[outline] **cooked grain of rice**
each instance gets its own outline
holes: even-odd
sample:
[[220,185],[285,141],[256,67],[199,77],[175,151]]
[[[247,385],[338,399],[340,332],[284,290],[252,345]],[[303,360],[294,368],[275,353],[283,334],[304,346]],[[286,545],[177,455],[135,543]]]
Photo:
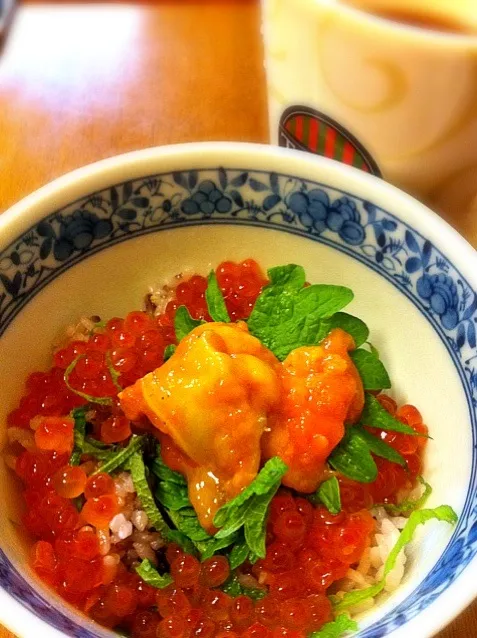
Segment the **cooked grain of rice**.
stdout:
[[114,478],[116,495],[119,497],[125,498],[129,494],[134,494],[135,490],[131,475],[129,472],[123,472]]
[[75,324],[70,324],[66,329],[66,335],[70,340],[74,340],[87,341],[96,324],[100,321],[100,317],[96,316],[92,317],[88,317],[84,316]]
[[96,316],[89,317],[83,316],[78,321],[67,326],[64,333],[53,345],[53,350],[55,351],[63,347],[72,341],[80,341],[87,342],[96,325],[100,321],[100,317]]
[[[373,546],[375,547],[370,548],[369,553],[370,551],[370,566],[374,568],[376,570],[380,567],[382,563],[382,559],[380,554],[380,550],[378,546]],[[365,573],[369,572],[369,567],[368,569]]]
[[138,555],[142,560],[146,559],[150,560],[153,564],[157,565],[157,560],[155,552],[150,544],[138,542],[134,542],[133,547],[136,551]]
[[168,303],[174,296],[175,286],[164,285],[161,289],[155,290],[150,289],[149,293],[146,297],[146,304],[145,302],[146,311],[152,312],[153,316],[157,316],[163,313]]
[[150,288],[145,300],[145,309],[156,316],[164,312],[168,302],[173,298],[176,287],[183,281],[189,279],[195,272],[191,269],[185,269],[163,285],[156,288]]
[[358,566],[358,571],[366,575],[369,571],[371,559],[370,558],[370,550],[368,547],[364,552],[360,560],[360,562]]
[[119,554],[113,553],[103,557],[103,564],[108,567],[112,567],[119,564],[120,560],[120,558]]
[[[132,535],[133,531],[133,526],[131,522],[127,520],[123,513],[119,513],[109,522],[109,527],[114,536],[118,538],[118,540],[123,540],[127,538]],[[115,539],[112,539],[112,542],[115,543]]]
[[163,547],[165,543],[161,535],[157,532],[147,531],[142,531],[134,530],[132,537],[133,543],[147,544],[151,547],[153,551],[156,551]]
[[266,584],[268,578],[268,574],[264,571],[262,571],[259,573],[258,580],[259,585],[263,585]]
[[105,529],[97,528],[97,534],[99,542],[100,554],[103,556],[107,555],[110,551],[111,545],[109,529]]
[[136,529],[141,532],[145,530],[148,526],[148,518],[146,513],[142,510],[133,510],[131,517],[131,521]]
[[[384,572],[384,564],[391,550],[394,546],[407,519],[401,516],[397,517],[390,516],[384,508],[375,508],[372,513],[376,520],[376,530],[370,546],[363,556],[358,566],[354,569],[348,570],[346,576],[339,584],[339,589],[336,595],[340,597],[347,592],[366,588],[381,580]],[[392,593],[400,584],[404,575],[405,565],[407,559],[404,548],[398,556],[394,568],[387,576],[384,591]],[[372,607],[375,603],[375,599],[369,599],[349,610],[353,614],[361,613]]]
[[29,424],[31,429],[31,430],[36,431],[41,424],[43,417],[44,416],[38,415],[31,419]]
[[353,569],[349,569],[346,574],[345,578],[360,586],[360,587],[365,588],[368,584],[368,582],[364,575],[358,571]]
[[35,445],[34,435],[32,431],[22,428],[12,427],[8,427],[7,432],[8,440],[10,444],[19,443],[24,449],[32,449]]
[[239,583],[244,587],[251,588],[260,588],[260,584],[254,576],[250,574],[238,574],[237,578],[238,578]]
[[123,563],[128,567],[133,567],[133,565],[138,564],[139,564],[139,559],[137,551],[131,547],[124,555],[122,559]]
[[128,495],[124,506],[122,511],[125,516],[128,520],[131,520],[132,512],[133,514],[134,508],[133,500],[131,496],[132,495]]
[[156,535],[158,536],[151,542],[151,548],[155,551],[157,551],[162,548],[165,544],[163,539],[160,535]]

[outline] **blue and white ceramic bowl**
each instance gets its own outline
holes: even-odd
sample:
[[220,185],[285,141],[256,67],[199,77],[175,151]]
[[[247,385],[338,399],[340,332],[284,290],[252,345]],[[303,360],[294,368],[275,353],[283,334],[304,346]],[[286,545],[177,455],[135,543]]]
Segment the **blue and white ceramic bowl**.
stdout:
[[[37,192],[0,217],[0,423],[17,402],[27,372],[47,365],[51,344],[65,325],[82,315],[115,316],[142,305],[145,293],[184,269],[206,272],[221,260],[254,257],[266,267],[291,262],[303,264],[310,281],[343,284],[355,290],[352,312],[364,319],[394,381],[393,393],[398,400],[418,404],[431,430],[425,473],[434,488],[429,506],[448,503],[461,515],[453,531],[447,525],[431,523],[421,530],[412,546],[407,574],[400,589],[361,619],[360,638],[431,636],[469,604],[477,593],[477,493],[476,489],[477,387],[477,256],[470,246],[440,219],[416,201],[382,181],[334,162],[293,151],[252,145],[207,143],[147,150],[107,160],[71,173]],[[14,479],[5,467],[0,468],[0,620],[22,638],[51,638],[62,635],[84,638],[112,635],[74,612],[44,589],[27,567]]]

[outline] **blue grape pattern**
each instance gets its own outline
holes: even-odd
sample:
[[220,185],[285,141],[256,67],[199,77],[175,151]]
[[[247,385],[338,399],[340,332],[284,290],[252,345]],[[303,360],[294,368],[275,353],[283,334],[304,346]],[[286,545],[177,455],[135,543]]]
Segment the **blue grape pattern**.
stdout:
[[308,192],[295,192],[290,195],[287,203],[291,211],[297,215],[302,225],[309,230],[313,230],[317,233],[323,232],[326,228],[326,222],[330,201],[327,193],[320,189],[314,189]]
[[341,239],[345,242],[351,245],[358,245],[362,243],[365,237],[365,231],[361,223],[361,216],[354,201],[347,197],[342,197],[334,201],[330,209],[327,219],[327,227],[337,232]]
[[439,316],[444,328],[448,330],[453,330],[459,322],[458,307],[459,300],[457,287],[452,278],[445,274],[441,273],[432,275],[426,274],[422,275],[417,281],[416,288],[420,297],[428,301],[433,311]]
[[354,201],[347,197],[342,197],[331,203],[329,197],[323,189],[313,189],[307,192],[295,192],[289,196],[287,204],[291,211],[296,214],[304,227],[319,234],[328,229],[338,234],[343,241],[351,245],[358,245],[362,243],[365,237],[365,230],[361,223],[361,217]]
[[184,199],[181,205],[181,211],[186,215],[195,215],[199,213],[206,215],[211,215],[215,212],[225,214],[231,210],[232,206],[232,200],[218,189],[212,180],[204,180],[199,185],[196,191],[188,198]]
[[100,239],[109,236],[113,229],[111,221],[107,219],[101,219],[97,215],[84,210],[77,210],[70,216],[65,217],[61,224],[58,238],[55,240],[53,249],[55,258],[60,261],[64,261],[70,257],[75,251],[81,251],[90,247],[94,240]]

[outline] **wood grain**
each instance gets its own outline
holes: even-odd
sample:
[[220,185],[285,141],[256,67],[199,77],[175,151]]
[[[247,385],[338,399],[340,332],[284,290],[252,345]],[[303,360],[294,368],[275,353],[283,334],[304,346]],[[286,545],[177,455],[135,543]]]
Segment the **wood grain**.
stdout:
[[[18,8],[5,42],[0,60],[0,168],[2,177],[0,185],[0,211],[4,210],[30,192],[71,169],[118,153],[155,145],[201,140],[238,140],[264,142],[268,140],[265,87],[259,26],[259,0],[229,0],[177,1],[162,2],[107,4],[50,2],[26,2]],[[441,634],[438,638],[470,638],[477,635],[477,602]],[[477,247],[477,214],[464,216],[449,216],[449,221]],[[12,634],[0,627],[0,638],[12,638]]]
[[130,5],[60,5],[26,4],[20,7],[14,19],[0,63],[0,138],[2,145],[0,168],[4,178],[0,190],[0,211],[5,209],[26,194],[67,171],[98,159],[143,147],[196,140],[222,140],[267,141],[264,82],[260,40],[258,36],[258,5],[254,2],[237,2],[172,2],[146,6]]

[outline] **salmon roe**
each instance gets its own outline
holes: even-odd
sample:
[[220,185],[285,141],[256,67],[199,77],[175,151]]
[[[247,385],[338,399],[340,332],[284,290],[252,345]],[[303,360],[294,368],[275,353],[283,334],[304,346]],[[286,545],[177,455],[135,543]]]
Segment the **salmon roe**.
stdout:
[[102,528],[107,527],[112,518],[119,512],[119,505],[117,497],[112,494],[105,494],[105,495],[87,500],[81,511],[81,515],[84,521],[98,528]]
[[[109,526],[112,519],[123,511],[125,495],[120,496],[114,478],[97,470],[97,462],[86,455],[78,466],[67,465],[74,444],[72,410],[88,402],[74,391],[95,397],[110,398],[163,363],[165,347],[176,342],[173,325],[176,308],[185,304],[193,318],[210,320],[205,299],[206,277],[195,275],[180,281],[161,315],[134,310],[122,318],[114,317],[82,341],[73,341],[55,352],[51,370],[29,374],[20,404],[8,415],[8,426],[33,431],[34,445],[17,456],[15,470],[24,484],[25,527],[36,540],[31,552],[31,565],[41,579],[67,600],[103,626],[127,631],[134,638],[304,638],[333,618],[327,588],[343,578],[350,567],[357,564],[369,544],[376,525],[368,510],[375,503],[397,503],[404,492],[412,488],[422,468],[422,455],[428,439],[368,428],[373,433],[402,454],[408,463],[408,470],[382,459],[376,459],[379,474],[373,483],[361,484],[338,475],[343,510],[334,516],[321,506],[315,507],[306,499],[282,488],[272,500],[267,527],[266,556],[252,565],[247,562],[240,568],[244,582],[252,583],[264,597],[256,599],[243,594],[233,597],[220,589],[231,575],[228,558],[218,554],[201,562],[171,542],[157,552],[158,570],[170,572],[174,583],[158,590],[143,581],[134,570],[138,553],[126,539],[112,544]],[[215,269],[231,320],[247,319],[267,279],[256,262],[250,258],[239,263],[225,261]],[[92,435],[105,444],[125,445],[135,429],[112,400],[112,406],[97,406]],[[428,433],[418,409],[408,404],[399,408],[390,396],[378,395],[381,406],[420,434]]]
[[98,498],[101,496],[115,493],[115,485],[113,480],[107,473],[100,472],[91,476],[86,483],[84,492],[87,499]]
[[80,496],[84,491],[87,480],[87,476],[83,469],[77,466],[73,466],[67,465],[54,474],[52,481],[53,489],[61,496],[71,499]]
[[70,453],[73,447],[73,442],[74,420],[68,417],[45,416],[40,418],[35,431],[35,443],[37,447],[42,450],[52,450],[61,453]]
[[[216,269],[217,280],[224,297],[226,306],[232,321],[240,319],[247,319],[259,294],[268,281],[257,262],[252,259],[248,259],[238,263],[229,261],[223,262]],[[193,318],[198,319],[210,320],[205,299],[205,293],[207,286],[207,278],[195,274],[189,280],[182,282],[177,286],[175,298],[168,303],[166,309],[166,317],[173,326],[175,311],[180,305],[185,305]]]

